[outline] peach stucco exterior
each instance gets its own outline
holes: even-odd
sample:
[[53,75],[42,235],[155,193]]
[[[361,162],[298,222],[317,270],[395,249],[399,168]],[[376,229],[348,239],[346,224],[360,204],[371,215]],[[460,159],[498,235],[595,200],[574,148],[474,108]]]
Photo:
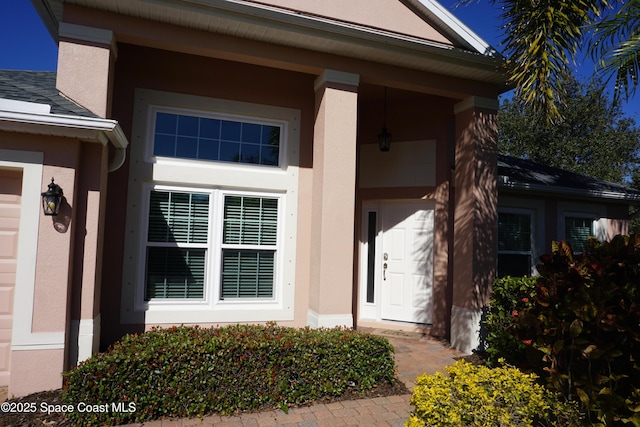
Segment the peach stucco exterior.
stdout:
[[[452,296],[449,254],[453,241],[448,229],[452,223],[453,182],[450,173],[453,147],[456,143],[448,128],[456,122],[455,108],[475,108],[474,102],[492,95],[494,102],[500,87],[436,75],[426,81],[422,73],[361,60],[304,51],[247,40],[232,40],[228,37],[115,15],[68,5],[65,17],[69,28],[90,28],[108,20],[115,41],[119,41],[116,58],[114,43],[103,40],[91,51],[85,39],[81,51],[66,48],[72,41],[66,36],[64,52],[73,52],[75,63],[93,63],[91,52],[101,59],[109,46],[113,60],[103,62],[115,63],[114,94],[97,94],[84,98],[89,89],[76,85],[67,89],[80,104],[89,106],[92,99],[113,99],[113,112],[127,133],[132,126],[134,90],[141,87],[172,93],[182,93],[298,109],[301,113],[299,160],[295,307],[293,317],[283,323],[296,326],[345,324],[351,326],[358,323],[354,294],[359,286],[354,267],[358,261],[356,230],[363,201],[375,199],[435,199],[438,221],[436,237],[435,301],[445,301]],[[388,122],[398,141],[435,140],[437,148],[433,161],[435,180],[426,187],[400,182],[399,186],[357,188],[358,146],[375,143],[381,120],[381,104],[384,85],[390,88],[389,104],[396,104],[389,112]],[[111,327],[101,329],[101,341],[106,345],[128,331],[144,330],[152,326],[121,323],[122,290],[114,286],[103,290],[101,321]],[[108,204],[115,213],[107,222],[107,234],[114,237],[105,242],[105,253],[121,253],[124,243],[118,232],[125,227],[125,194],[110,194]],[[110,257],[103,269],[103,283],[121,283],[123,279],[121,259]],[[433,331],[441,335],[448,335],[448,311],[444,304],[435,317]],[[125,167],[110,176],[110,184],[123,189],[128,185]],[[110,76],[103,72],[103,86],[91,80],[90,87],[105,87]],[[89,56],[83,59],[78,58],[81,52]]]
[[[375,0],[308,2],[303,6],[289,0],[227,2],[218,0],[204,13],[189,1],[174,9],[166,3],[132,1],[132,13],[110,10],[111,2],[98,1],[99,8],[85,7],[80,1],[42,0],[60,7],[56,35],[59,45],[57,87],[64,95],[103,119],[115,119],[130,143],[126,153],[103,138],[91,141],[78,137],[1,132],[2,150],[40,153],[39,167],[33,173],[41,190],[52,178],[64,189],[65,201],[61,214],[53,220],[39,212],[30,248],[34,260],[33,297],[15,300],[32,312],[25,342],[12,336],[10,396],[62,386],[60,373],[131,332],[145,331],[156,325],[189,324],[214,325],[275,320],[285,325],[318,327],[380,325],[429,331],[433,335],[450,338],[455,346],[467,352],[475,347],[478,315],[486,303],[495,271],[497,210],[495,120],[498,95],[505,89],[503,77],[497,69],[501,59],[489,56],[460,23],[446,24],[440,10],[430,10],[424,1]],[[139,228],[145,216],[143,194],[154,185],[276,194],[282,202],[283,239],[276,294],[270,305],[214,305],[213,313],[199,308],[172,311],[169,304],[151,311],[142,297],[144,260]],[[210,109],[226,114],[254,115],[286,123],[286,157],[280,168],[222,166],[154,159],[146,145],[151,131],[149,106],[170,106],[171,101],[194,111]],[[386,206],[417,202],[422,216],[434,219],[426,237],[433,252],[429,276],[429,325],[402,321],[381,314],[381,261],[368,270],[367,235],[385,234],[378,222]],[[376,139],[384,123],[393,135],[391,152],[380,153]],[[375,287],[375,298],[364,295]]]
[[[296,327],[364,326],[416,330],[449,339],[454,347],[470,353],[478,344],[480,315],[487,304],[496,269],[498,209],[532,204],[546,241],[557,238],[559,213],[579,206],[503,188],[498,202],[496,127],[497,96],[506,89],[500,56],[434,0],[231,1],[129,0],[125,3],[105,0],[32,0],[59,46],[56,89],[85,110],[82,117],[50,114],[44,105],[0,103],[0,217],[4,242],[17,242],[17,250],[1,252],[0,300],[0,387],[8,383],[10,397],[62,386],[61,373],[128,334],[176,324],[214,325],[273,322]],[[149,248],[163,246],[148,238],[152,191],[207,196],[207,244],[188,242],[208,254],[200,298],[147,296]],[[275,251],[270,297],[224,299],[221,288],[222,226],[223,199],[229,195],[277,201],[276,242],[264,251]],[[174,156],[154,151],[156,118],[161,114],[269,125],[279,132],[277,163],[256,164],[237,160]],[[46,218],[40,208],[40,196],[53,176],[66,196],[59,216]],[[597,217],[617,219],[606,223],[608,236],[626,231],[625,205],[602,206]],[[392,134],[391,150],[383,153],[377,146],[382,126]]]
[[[99,275],[102,241],[102,223],[104,207],[100,199],[106,184],[107,151],[104,145],[82,142],[76,139],[9,132],[0,132],[3,147],[0,151],[0,169],[18,171],[21,175],[22,215],[20,219],[18,261],[14,299],[13,329],[9,389],[9,394],[18,396],[61,386],[61,372],[77,362],[78,331],[72,328],[86,318],[93,322],[99,300]],[[50,182],[52,176],[63,189],[64,197],[60,215],[48,218],[42,214],[39,192]],[[97,348],[97,342],[89,344],[87,354],[91,354],[91,347]]]

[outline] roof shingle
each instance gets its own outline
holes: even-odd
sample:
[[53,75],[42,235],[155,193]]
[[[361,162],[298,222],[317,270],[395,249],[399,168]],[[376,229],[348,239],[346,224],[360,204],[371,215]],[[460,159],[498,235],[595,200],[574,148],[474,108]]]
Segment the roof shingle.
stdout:
[[52,114],[56,114],[98,118],[98,116],[69,99],[59,92],[56,88],[56,72],[51,71],[0,70],[0,98],[10,99],[11,100],[44,104],[50,105]]

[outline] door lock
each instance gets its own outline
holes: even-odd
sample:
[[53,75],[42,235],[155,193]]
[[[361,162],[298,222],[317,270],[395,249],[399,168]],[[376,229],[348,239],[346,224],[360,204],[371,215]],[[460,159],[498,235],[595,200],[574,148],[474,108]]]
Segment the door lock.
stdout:
[[[386,281],[386,271],[388,267],[387,263],[385,261],[383,264],[383,280]],[[383,260],[386,261],[388,260],[388,253],[385,252],[383,255]]]

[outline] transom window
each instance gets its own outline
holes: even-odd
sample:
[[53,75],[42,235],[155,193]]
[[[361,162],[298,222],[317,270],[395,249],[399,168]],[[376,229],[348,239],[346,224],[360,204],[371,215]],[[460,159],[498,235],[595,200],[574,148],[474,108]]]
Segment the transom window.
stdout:
[[532,217],[530,213],[510,212],[499,212],[498,217],[498,277],[511,276],[519,277],[531,275],[532,257]]
[[279,166],[281,133],[281,125],[264,123],[247,119],[228,119],[212,116],[156,111],[153,135],[153,156],[164,157],[274,166]]
[[[274,299],[277,269],[276,262],[278,247],[278,220],[279,198],[259,195],[228,194],[217,190],[206,193],[184,191],[177,189],[152,189],[149,196],[148,224],[146,248],[145,291],[145,300],[204,300],[209,291],[218,296],[218,300],[243,299]],[[216,220],[216,215],[221,215],[221,221]],[[219,284],[217,292],[212,288]]]

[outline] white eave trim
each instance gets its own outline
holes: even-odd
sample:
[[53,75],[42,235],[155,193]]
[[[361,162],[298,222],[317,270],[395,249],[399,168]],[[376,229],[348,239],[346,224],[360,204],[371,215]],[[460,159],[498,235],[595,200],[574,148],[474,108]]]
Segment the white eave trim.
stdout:
[[[475,62],[484,62],[488,59],[502,59],[501,55],[441,6],[430,0],[410,0],[413,4],[417,2],[422,5],[421,9],[437,21],[447,33],[463,44],[475,50],[475,52],[413,36],[383,30],[321,16],[310,15],[292,10],[288,10],[268,5],[242,0],[183,0],[186,4],[191,4],[197,7],[216,9],[243,16],[275,22],[347,36],[375,41],[385,44],[392,42],[409,43],[415,47],[427,48],[440,50],[443,54]],[[167,0],[153,0],[158,3],[165,3]]]
[[60,136],[76,138],[90,142],[97,142],[104,145],[110,142],[117,148],[127,148],[128,141],[117,120],[55,114],[44,114],[33,112],[0,110],[0,130],[37,134]]
[[462,44],[466,45],[481,54],[499,58],[501,57],[500,53],[485,41],[440,4],[436,1],[430,0],[408,0],[408,2],[421,9],[435,21],[439,25],[442,30]]

